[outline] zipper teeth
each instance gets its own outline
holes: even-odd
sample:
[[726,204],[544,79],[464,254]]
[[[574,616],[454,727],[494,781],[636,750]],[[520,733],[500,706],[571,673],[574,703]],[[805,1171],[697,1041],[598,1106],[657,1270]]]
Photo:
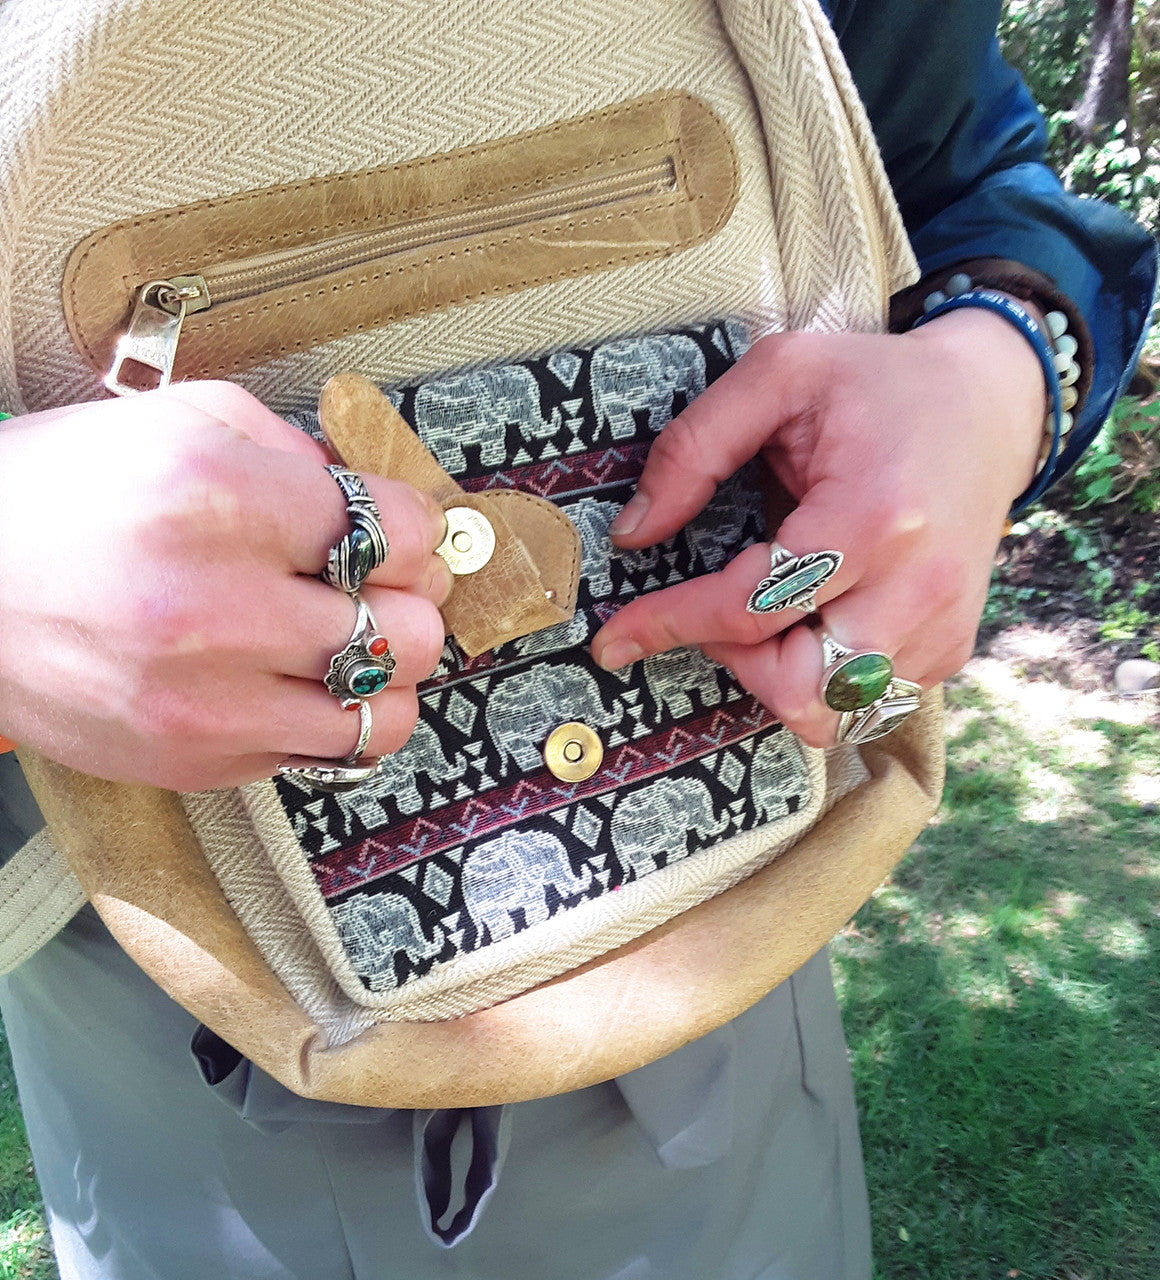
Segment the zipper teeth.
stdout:
[[469,235],[498,231],[532,217],[549,218],[676,188],[676,172],[672,156],[658,162],[619,173],[604,175],[545,192],[537,192],[479,210],[431,216],[397,226],[353,233],[307,247],[277,251],[202,271],[212,302],[225,303],[361,264],[394,253],[411,251],[428,245]]

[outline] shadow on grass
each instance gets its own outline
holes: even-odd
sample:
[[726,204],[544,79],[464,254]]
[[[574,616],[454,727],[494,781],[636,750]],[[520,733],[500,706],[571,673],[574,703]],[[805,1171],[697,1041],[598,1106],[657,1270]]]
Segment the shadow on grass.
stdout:
[[1136,1280],[1160,1274],[1160,963],[1156,946],[1160,889],[1160,814],[1123,799],[1157,755],[1157,732],[1145,726],[1093,720],[1070,736],[1032,735],[1005,717],[978,687],[958,691],[950,741],[948,786],[943,811],[893,877],[834,946],[835,964],[858,1090],[874,1219],[877,1272],[884,1280],[1022,1276],[1055,1280]]

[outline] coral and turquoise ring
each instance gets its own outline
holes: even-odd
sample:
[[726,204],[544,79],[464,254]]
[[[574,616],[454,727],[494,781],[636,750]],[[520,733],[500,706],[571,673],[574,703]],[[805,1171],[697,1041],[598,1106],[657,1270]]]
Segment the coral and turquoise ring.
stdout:
[[830,550],[805,553],[797,557],[775,541],[770,544],[770,572],[754,589],[746,606],[746,611],[755,614],[771,614],[787,608],[797,608],[809,613],[817,609],[816,591],[837,572],[844,558],[840,552]]
[[887,654],[875,651],[855,651],[840,644],[824,632],[821,638],[825,667],[822,678],[821,695],[827,706],[840,713],[857,712],[874,704],[887,693],[894,675],[893,663]]
[[365,601],[357,593],[354,597],[358,610],[355,623],[348,643],[330,659],[329,668],[324,680],[325,687],[346,708],[385,689],[392,679],[396,665],[396,660],[385,637],[378,633],[374,619]]

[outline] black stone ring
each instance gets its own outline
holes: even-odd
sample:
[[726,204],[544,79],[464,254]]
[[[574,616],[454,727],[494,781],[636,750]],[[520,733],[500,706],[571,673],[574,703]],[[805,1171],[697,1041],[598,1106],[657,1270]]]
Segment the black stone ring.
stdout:
[[326,470],[335,479],[347,502],[347,513],[352,525],[351,530],[332,547],[321,576],[324,581],[349,595],[355,595],[369,574],[387,560],[389,545],[377,506],[358,473],[336,465],[327,465]]

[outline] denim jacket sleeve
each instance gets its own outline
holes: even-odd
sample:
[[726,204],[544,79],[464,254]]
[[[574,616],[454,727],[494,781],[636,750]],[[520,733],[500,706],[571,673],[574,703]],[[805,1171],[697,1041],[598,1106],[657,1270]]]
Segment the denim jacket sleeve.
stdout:
[[1068,470],[1097,431],[1132,372],[1146,328],[1156,281],[1156,244],[1147,232],[1112,206],[1067,194],[1043,162],[1047,130],[1021,78],[1004,62],[995,36],[1000,0],[831,0],[825,4],[871,121],[923,274],[962,260],[984,257],[1016,260],[1051,277],[1085,317],[1096,352],[1092,386],[1082,412],[1054,469],[1057,476]]

